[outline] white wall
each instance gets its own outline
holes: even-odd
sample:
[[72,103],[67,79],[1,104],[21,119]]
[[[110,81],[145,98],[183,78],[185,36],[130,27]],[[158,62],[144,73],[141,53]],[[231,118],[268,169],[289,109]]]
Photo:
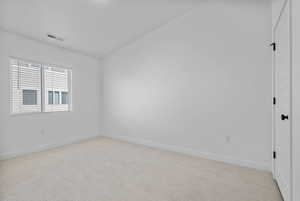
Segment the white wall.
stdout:
[[[98,125],[100,89],[99,84],[99,64],[98,60],[62,49],[50,46],[15,35],[0,31],[0,89],[1,93],[0,97],[0,158],[4,158],[39,150],[72,142],[98,135],[99,131]],[[61,112],[11,116],[10,111],[9,97],[10,92],[9,85],[9,56],[17,57],[46,63],[57,64],[72,68],[73,108],[73,112]]]
[[186,15],[151,33],[113,54],[104,61],[102,91],[104,99],[102,117],[104,122],[102,134],[135,142],[206,157],[258,168],[270,170],[271,166],[271,75],[271,53],[269,45],[271,38],[271,3],[242,3],[230,2],[224,3],[204,3]]
[[293,111],[292,115],[293,119],[292,125],[292,129],[293,137],[292,135],[293,147],[293,183],[294,181],[293,190],[294,194],[293,201],[300,201],[300,190],[299,192],[300,186],[300,22],[299,24],[300,14],[299,12],[300,8],[300,0],[292,0],[292,48],[292,52],[293,56],[292,65],[293,66],[292,70],[293,92],[292,91],[293,97]]

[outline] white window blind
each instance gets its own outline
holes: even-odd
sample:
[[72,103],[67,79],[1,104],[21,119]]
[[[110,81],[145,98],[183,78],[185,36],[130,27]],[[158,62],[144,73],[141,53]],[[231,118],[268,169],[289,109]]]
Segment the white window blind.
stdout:
[[70,93],[70,86],[69,82],[70,78],[70,72],[68,69],[60,68],[61,67],[44,66],[44,86],[45,92],[44,90],[45,99],[44,97],[45,107],[45,112],[62,111],[66,111],[70,110],[70,107],[69,98],[65,98],[68,97]]
[[41,112],[41,65],[32,62],[20,61],[15,59],[11,59],[11,101],[11,113],[26,113]]
[[59,67],[30,62],[17,59],[10,59],[11,85],[11,114],[23,113],[44,112],[67,111],[71,111],[71,70]]

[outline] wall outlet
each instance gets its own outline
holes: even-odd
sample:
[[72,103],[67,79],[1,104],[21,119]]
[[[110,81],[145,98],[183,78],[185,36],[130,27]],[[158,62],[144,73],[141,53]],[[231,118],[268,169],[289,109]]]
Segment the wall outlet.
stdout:
[[41,129],[40,132],[41,135],[44,135],[45,134],[45,130],[43,129]]

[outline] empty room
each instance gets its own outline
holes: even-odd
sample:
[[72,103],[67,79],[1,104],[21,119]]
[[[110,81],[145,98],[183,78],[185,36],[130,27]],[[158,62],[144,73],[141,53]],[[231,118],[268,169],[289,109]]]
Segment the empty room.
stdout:
[[300,1],[294,0],[0,0],[0,201],[300,201]]

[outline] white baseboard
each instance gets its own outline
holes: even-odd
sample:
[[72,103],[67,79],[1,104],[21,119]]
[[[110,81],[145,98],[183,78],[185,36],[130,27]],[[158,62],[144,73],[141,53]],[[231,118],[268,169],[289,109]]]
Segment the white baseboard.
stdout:
[[29,149],[20,150],[13,152],[4,153],[0,153],[0,160],[4,160],[13,158],[30,154],[31,153],[39,152],[44,151],[55,148],[61,147],[66,145],[78,143],[87,140],[92,139],[98,137],[100,137],[100,135],[96,135],[94,136],[84,137],[80,137],[66,140],[62,141],[63,142],[48,144],[42,145]]
[[193,149],[171,145],[164,144],[157,142],[152,141],[150,140],[138,139],[127,136],[105,136],[107,137],[128,142],[135,144],[138,144],[146,146],[174,152],[181,153],[194,156],[201,157],[207,159],[223,162],[240,166],[262,170],[270,172],[270,166],[267,164],[260,164],[256,162],[245,160],[241,160],[226,156],[210,153],[208,153]]
[[[171,145],[164,144],[156,142],[150,140],[138,139],[127,136],[105,136],[115,139],[121,140],[132,143],[160,149],[190,155],[204,158],[212,160],[219,161],[240,166],[245,167],[253,168],[266,171],[271,171],[268,164],[261,164],[251,161],[235,159],[231,157],[211,153],[203,152],[198,150],[182,147]],[[72,144],[87,140],[98,137],[102,136],[104,135],[94,135],[96,136],[82,137],[73,139],[65,140],[62,142],[44,145],[24,150],[19,150],[15,152],[4,153],[0,153],[0,160],[3,160],[13,158],[20,156],[25,155],[36,152],[44,151],[46,150],[55,148],[70,144]]]

